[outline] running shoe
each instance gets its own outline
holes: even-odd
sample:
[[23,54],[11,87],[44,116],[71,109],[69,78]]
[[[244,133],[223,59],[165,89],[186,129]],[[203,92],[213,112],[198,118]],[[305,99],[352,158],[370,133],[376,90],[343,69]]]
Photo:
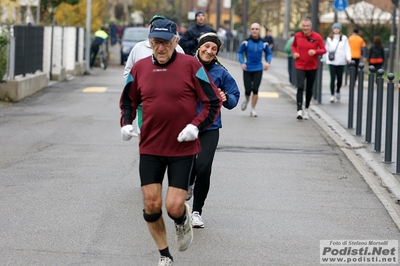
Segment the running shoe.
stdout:
[[297,119],[300,119],[298,120],[303,119],[302,110],[298,110],[297,113]]
[[187,191],[186,200],[187,201],[188,201],[192,198],[193,194],[194,184],[190,186],[189,186]]
[[199,212],[196,211],[192,213],[191,224],[192,222],[192,227],[195,228],[204,228],[204,223],[201,216],[200,216]]
[[304,116],[303,114],[303,119],[308,120],[309,118],[309,114],[308,109],[305,109]]
[[193,239],[193,232],[191,224],[191,217],[189,204],[185,203],[185,207],[186,217],[185,222],[182,224],[176,224],[175,222],[176,236],[177,246],[179,251],[185,251],[190,245]]
[[242,111],[245,111],[247,107],[248,101],[246,98],[242,103],[241,106]]
[[160,260],[159,258],[158,266],[169,266],[173,265],[173,262],[169,257],[161,256]]

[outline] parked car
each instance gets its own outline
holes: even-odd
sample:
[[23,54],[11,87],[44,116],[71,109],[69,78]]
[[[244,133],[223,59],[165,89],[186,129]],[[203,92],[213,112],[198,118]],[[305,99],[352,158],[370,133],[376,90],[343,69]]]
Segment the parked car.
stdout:
[[139,42],[148,39],[149,29],[146,27],[129,27],[124,30],[121,42],[121,50],[120,55],[121,61],[121,65],[124,65],[127,60],[128,57],[130,52],[135,45]]

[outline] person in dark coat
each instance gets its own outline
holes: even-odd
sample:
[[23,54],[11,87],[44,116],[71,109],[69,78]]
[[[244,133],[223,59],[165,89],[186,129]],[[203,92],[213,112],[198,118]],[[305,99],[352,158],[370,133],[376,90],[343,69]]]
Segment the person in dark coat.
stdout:
[[198,41],[199,37],[205,33],[212,32],[216,33],[216,31],[210,26],[205,24],[205,13],[202,11],[197,11],[195,15],[196,25],[191,26],[182,36],[179,41],[179,45],[181,46],[185,53],[186,54],[191,55],[195,55],[197,49]]
[[385,59],[385,54],[383,45],[381,37],[377,36],[374,36],[373,40],[373,44],[370,49],[369,52],[368,60],[369,64],[370,65],[374,66],[376,70],[383,68]]

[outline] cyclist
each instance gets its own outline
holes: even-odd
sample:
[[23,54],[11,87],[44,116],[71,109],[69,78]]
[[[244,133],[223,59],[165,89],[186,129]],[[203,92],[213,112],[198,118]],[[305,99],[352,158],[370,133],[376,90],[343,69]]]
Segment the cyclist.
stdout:
[[108,35],[105,30],[105,27],[101,27],[101,29],[95,32],[94,35],[94,39],[91,44],[90,53],[90,68],[92,68],[94,64],[95,60],[96,57],[99,51],[100,45],[101,45],[105,42],[108,37]]

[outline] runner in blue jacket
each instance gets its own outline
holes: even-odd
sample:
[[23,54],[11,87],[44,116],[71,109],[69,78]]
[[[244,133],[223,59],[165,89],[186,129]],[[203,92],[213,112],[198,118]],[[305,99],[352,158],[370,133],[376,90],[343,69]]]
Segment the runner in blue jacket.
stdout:
[[[193,168],[190,185],[188,191],[187,200],[189,200],[194,189],[194,195],[192,212],[192,226],[196,228],[204,228],[204,223],[201,216],[203,207],[209,191],[210,185],[210,180],[214,156],[219,140],[219,129],[222,127],[221,114],[220,112],[214,123],[206,129],[200,132],[199,135],[201,150],[197,156]],[[206,33],[199,38],[198,48],[196,52],[196,57],[203,65],[208,72],[219,92],[222,99],[222,105],[229,110],[234,108],[237,104],[239,100],[240,94],[236,81],[234,79],[222,65],[218,60],[217,55],[222,44],[221,40],[216,33]],[[200,102],[198,108],[198,113],[202,111],[202,106]],[[194,181],[195,184],[193,189]]]
[[[263,70],[268,70],[272,59],[272,52],[270,48],[268,43],[263,41],[260,37],[260,25],[257,23],[253,23],[251,26],[251,35],[248,39],[244,40],[239,48],[238,53],[239,61],[243,70],[243,75],[245,91],[245,99],[240,107],[244,111],[247,107],[250,97],[251,93],[253,93],[251,101],[251,107],[250,116],[257,117],[257,114],[255,109],[258,99],[258,93],[259,87],[261,83]],[[262,61],[263,51],[265,55],[265,62]]]

